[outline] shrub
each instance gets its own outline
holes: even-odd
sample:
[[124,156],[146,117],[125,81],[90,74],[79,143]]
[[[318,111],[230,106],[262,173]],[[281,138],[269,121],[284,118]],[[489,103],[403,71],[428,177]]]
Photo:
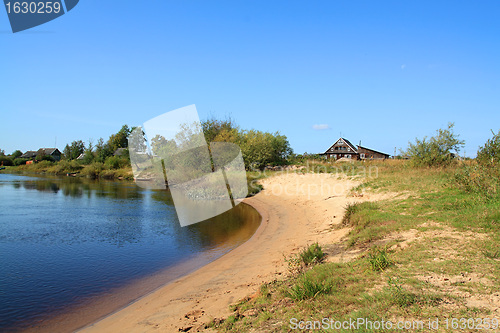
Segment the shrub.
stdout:
[[104,164],[99,162],[95,162],[91,164],[86,166],[81,170],[81,174],[94,179],[99,177],[101,173],[104,169]]
[[500,131],[496,134],[492,131],[494,137],[488,140],[483,147],[480,147],[477,154],[477,159],[481,164],[496,163],[496,164],[500,163]]
[[48,170],[52,173],[56,174],[60,174],[71,173],[80,171],[83,167],[84,166],[80,165],[76,160],[67,161],[69,160],[64,160],[57,163],[52,167]]
[[14,165],[17,166],[26,164],[26,163],[28,160],[29,159],[19,158],[15,158],[13,161]]
[[130,165],[130,162],[125,158],[120,157],[116,156],[111,156],[107,158],[105,162],[105,165],[112,169],[117,169],[124,168]]
[[10,158],[6,156],[0,156],[0,167],[1,165],[6,166],[13,166],[14,164],[13,160]]
[[488,200],[492,198],[497,197],[500,193],[500,169],[494,165],[488,164],[474,164],[472,165],[466,165],[456,171],[454,177],[456,186],[466,192],[479,194],[480,197]]
[[400,152],[405,156],[410,157],[411,163],[415,166],[425,166],[429,167],[444,166],[451,164],[454,160],[455,154],[458,154],[459,150],[464,145],[465,141],[459,140],[459,136],[453,132],[454,123],[449,123],[447,129],[438,129],[436,135],[428,140],[426,136],[421,140],[417,138],[414,143],[409,143],[407,151]]
[[36,156],[36,161],[46,161],[53,162],[55,161],[53,157],[50,155],[42,154],[40,154]]
[[321,247],[318,243],[314,243],[302,251],[299,255],[303,263],[307,266],[318,263],[322,262],[325,256],[323,252]]

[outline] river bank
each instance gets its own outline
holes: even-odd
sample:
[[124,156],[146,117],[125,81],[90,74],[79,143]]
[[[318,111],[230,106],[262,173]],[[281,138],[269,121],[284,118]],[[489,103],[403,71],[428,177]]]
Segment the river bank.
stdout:
[[[229,305],[237,302],[247,296],[256,293],[262,283],[279,279],[287,274],[287,267],[283,259],[292,253],[296,253],[305,246],[314,242],[332,244],[340,241],[346,234],[347,230],[332,230],[332,226],[341,222],[345,205],[362,199],[349,196],[350,190],[360,183],[327,174],[300,174],[292,173],[261,180],[265,190],[251,198],[247,198],[245,202],[254,207],[262,216],[262,224],[250,240],[222,257],[194,272],[171,283],[125,308],[84,329],[80,332],[114,332],[118,331],[137,332],[144,332],[160,330],[170,332],[189,329],[193,331],[204,330],[205,325],[214,319],[230,315]],[[356,256],[356,251],[347,255]]]

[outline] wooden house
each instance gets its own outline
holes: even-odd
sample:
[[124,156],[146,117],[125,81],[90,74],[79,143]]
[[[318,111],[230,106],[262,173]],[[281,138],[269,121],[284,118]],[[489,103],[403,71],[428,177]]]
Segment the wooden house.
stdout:
[[390,157],[390,155],[368,148],[359,145],[355,146],[348,140],[344,138],[339,138],[335,143],[322,154],[319,155],[326,156],[327,160],[332,158],[336,160],[341,158],[345,158],[355,160],[365,160],[386,159]]
[[59,161],[61,159],[62,153],[56,148],[40,148],[37,152],[37,156],[40,155],[48,155],[52,157],[55,161]]
[[32,160],[33,159],[40,155],[47,155],[52,156],[52,157],[55,161],[59,161],[61,159],[62,153],[56,148],[41,148],[37,151],[28,151],[21,155],[20,157]]

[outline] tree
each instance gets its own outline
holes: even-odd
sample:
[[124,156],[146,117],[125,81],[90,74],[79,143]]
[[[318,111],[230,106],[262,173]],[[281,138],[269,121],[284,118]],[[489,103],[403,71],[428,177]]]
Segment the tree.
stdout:
[[19,157],[24,154],[19,150],[15,150],[11,155],[12,158],[14,159]]
[[123,125],[121,129],[115,134],[111,135],[108,140],[108,144],[110,148],[113,152],[117,149],[120,148],[128,148],[128,137],[132,131],[133,129],[134,128],[130,129],[127,125]]
[[479,148],[477,155],[477,159],[479,163],[484,164],[496,163],[500,163],[500,130],[496,135],[492,130],[493,137],[486,142],[484,146]]
[[68,160],[73,160],[77,158],[84,152],[85,148],[85,143],[81,140],[77,140],[79,141],[73,141],[70,146],[67,144],[63,150],[64,158]]
[[97,143],[95,147],[95,158],[97,162],[104,163],[107,157],[112,156],[114,151],[110,147],[108,143],[104,143],[104,139],[100,138]]
[[464,145],[465,141],[459,139],[459,135],[453,132],[454,123],[449,123],[447,129],[439,129],[436,131],[436,135],[428,139],[425,137],[420,141],[417,137],[414,144],[410,142],[407,150],[402,152],[402,154],[410,157],[413,164],[417,166],[426,166],[430,167],[435,166],[442,166],[450,164],[454,158],[454,154],[458,154],[460,150]]
[[5,151],[2,149],[0,149],[0,156],[5,156]]
[[89,142],[87,147],[84,152],[83,161],[84,164],[89,164],[93,162],[95,158],[93,150],[94,148],[92,143],[92,139],[89,139]]

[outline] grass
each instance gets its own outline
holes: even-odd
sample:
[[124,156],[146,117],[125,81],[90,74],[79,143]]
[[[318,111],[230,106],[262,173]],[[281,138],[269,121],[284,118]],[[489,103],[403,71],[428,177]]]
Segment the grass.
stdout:
[[[349,229],[344,241],[345,249],[365,251],[363,255],[346,263],[326,263],[313,258],[314,248],[309,247],[300,252],[314,264],[307,267],[300,254],[287,260],[292,267],[302,267],[281,280],[263,285],[258,298],[242,300],[233,310],[235,314],[254,309],[265,316],[234,316],[230,323],[223,322],[213,326],[220,331],[243,332],[251,331],[266,332],[289,332],[291,318],[303,320],[318,320],[330,318],[340,321],[359,318],[397,321],[403,319],[428,321],[428,318],[439,318],[440,322],[448,318],[500,318],[499,313],[486,300],[500,290],[500,200],[491,187],[479,185],[469,190],[457,181],[456,174],[462,172],[463,165],[441,168],[413,168],[404,161],[389,161],[389,163],[370,163],[365,165],[379,168],[377,178],[364,177],[365,183],[353,191],[369,193],[400,193],[391,199],[375,203],[369,202],[347,205],[340,227]],[[349,177],[358,177],[362,172],[362,164],[355,163],[345,167],[350,173]],[[333,166],[314,161],[309,167],[323,168],[323,172],[335,172]],[[358,332],[381,332],[367,329]]]
[[322,262],[325,256],[320,245],[318,243],[314,243],[306,248],[307,249],[302,250],[299,255],[303,263],[307,266]]
[[368,254],[368,261],[370,264],[373,271],[382,271],[384,270],[393,264],[392,260],[390,259],[389,258],[386,248],[382,248],[374,247]]

